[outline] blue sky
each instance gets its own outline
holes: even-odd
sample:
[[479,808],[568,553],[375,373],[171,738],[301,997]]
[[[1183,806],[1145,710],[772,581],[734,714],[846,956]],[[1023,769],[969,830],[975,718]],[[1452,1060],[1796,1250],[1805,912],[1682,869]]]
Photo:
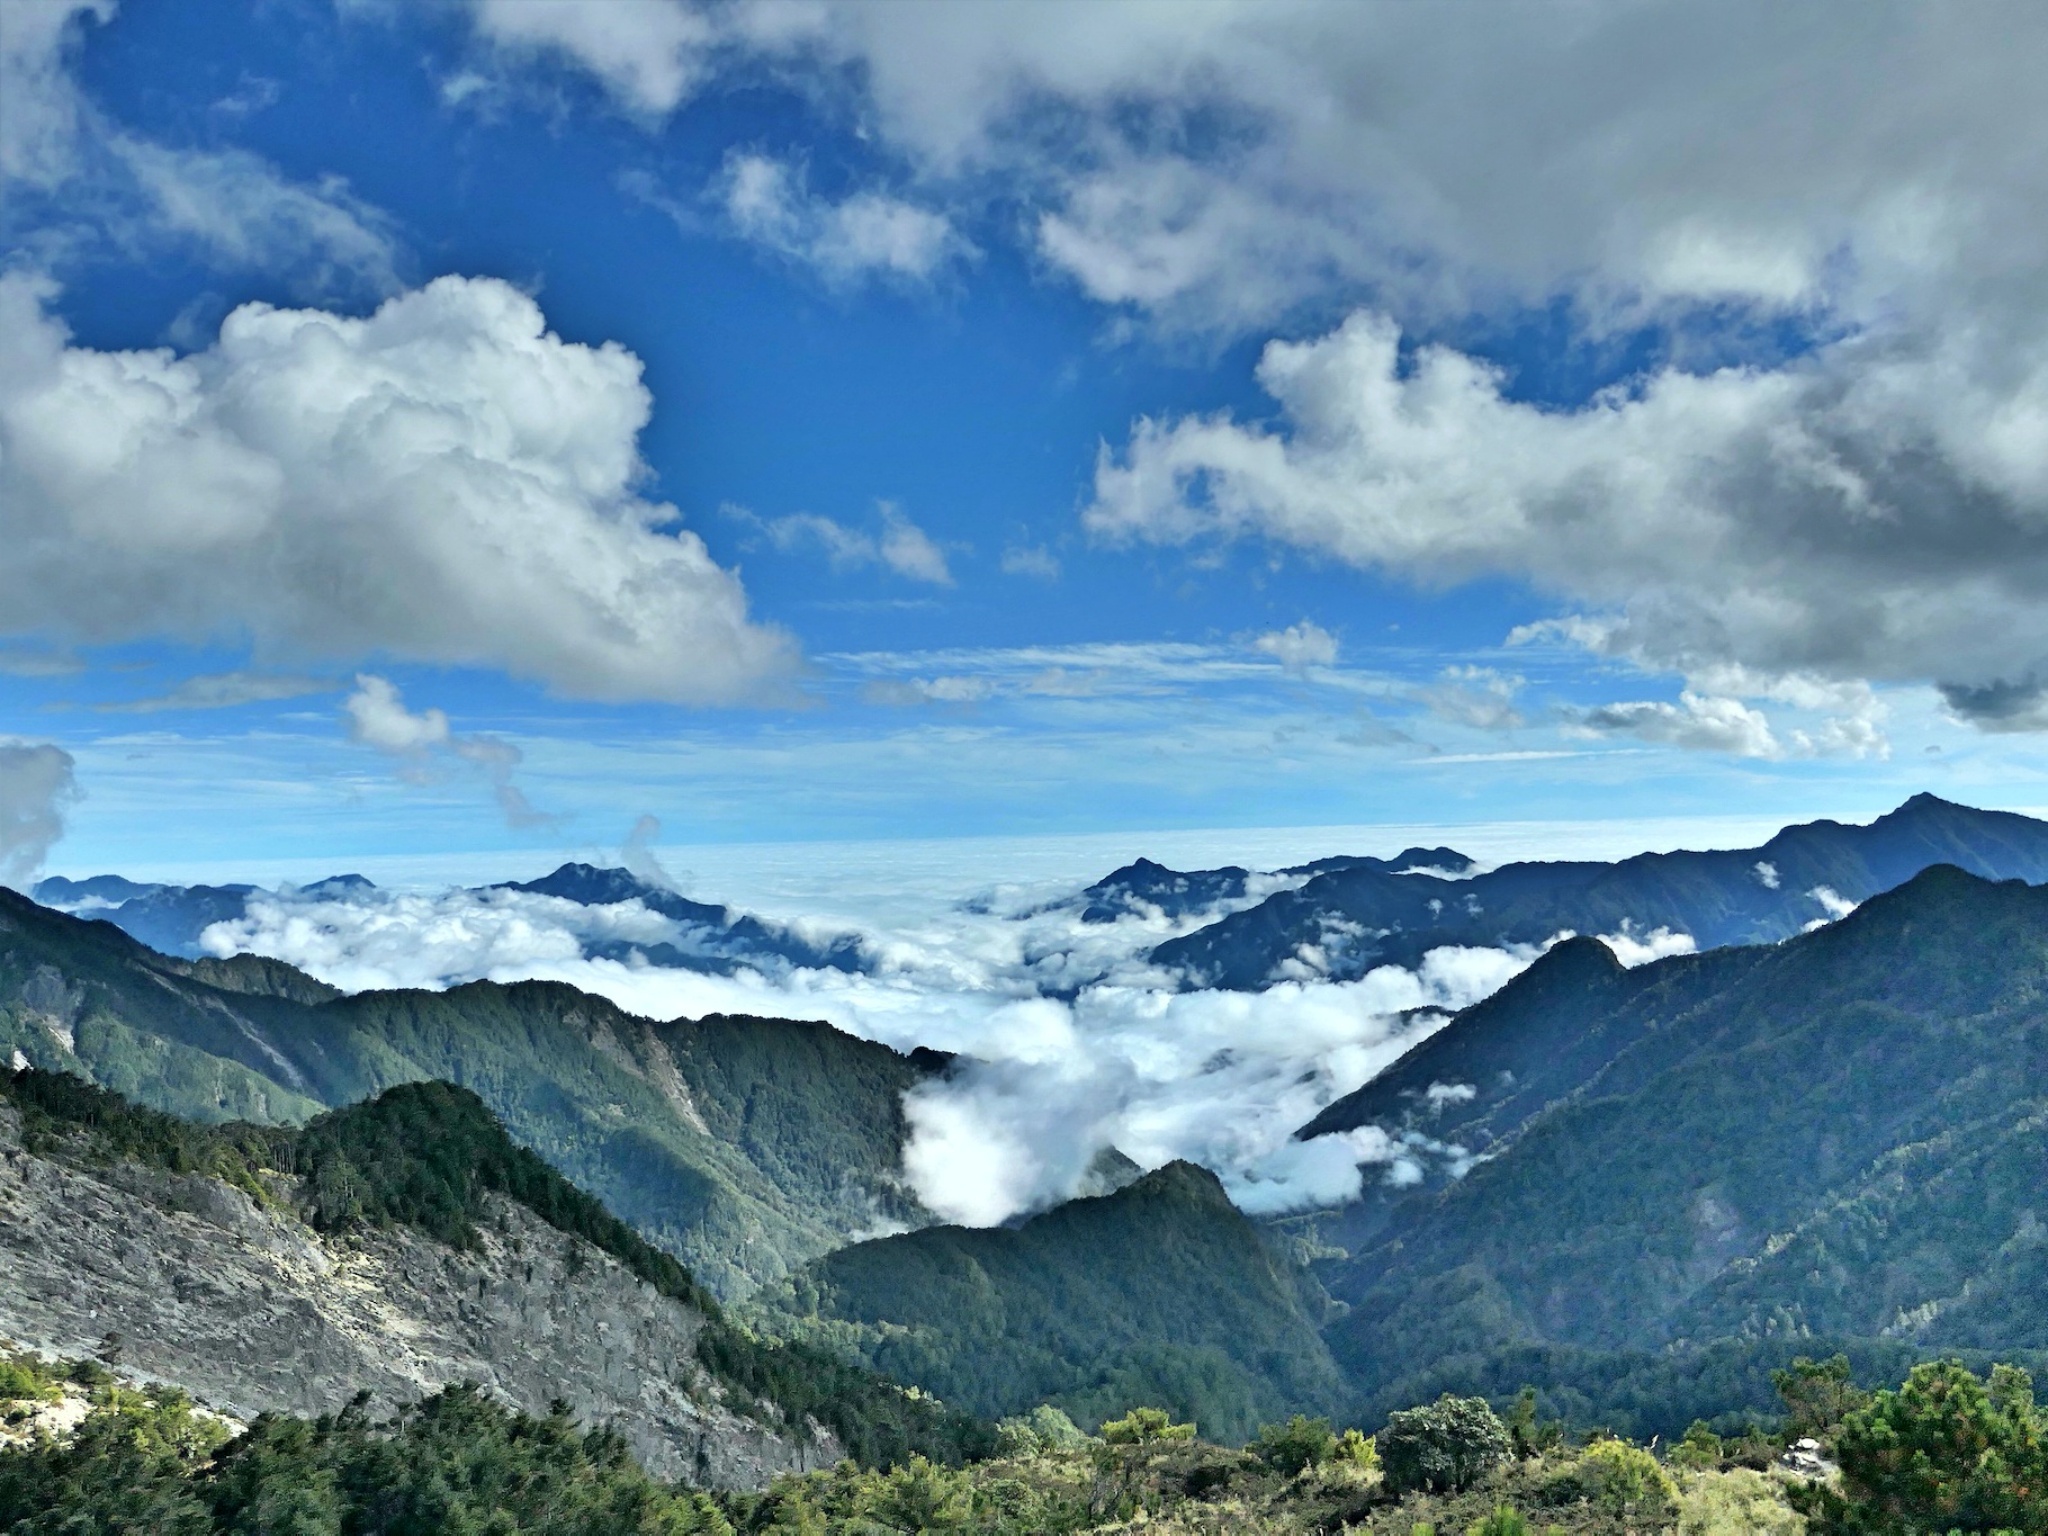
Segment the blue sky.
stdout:
[[2048,325],[2036,259],[2048,134],[2006,11],[1926,37],[1927,11],[1758,8],[1750,26],[1710,26],[1701,6],[1475,9],[1323,5],[893,7],[631,0],[15,2],[0,13],[6,307],[0,373],[0,723],[6,874],[602,849],[652,813],[672,844],[1114,833],[1189,828],[1872,815],[1922,787],[1980,804],[2047,805],[2038,750],[2048,658]]

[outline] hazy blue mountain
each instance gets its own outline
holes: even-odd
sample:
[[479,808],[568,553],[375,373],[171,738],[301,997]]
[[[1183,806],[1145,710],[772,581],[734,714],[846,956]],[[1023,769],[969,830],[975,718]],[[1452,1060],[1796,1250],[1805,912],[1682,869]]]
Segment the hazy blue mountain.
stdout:
[[409,1081],[440,1078],[471,1088],[518,1137],[729,1296],[881,1225],[916,1225],[931,1219],[901,1181],[905,1091],[948,1064],[940,1053],[905,1055],[813,1022],[727,1017],[650,1021],[562,983],[475,983],[443,991],[366,992],[345,997],[279,962],[253,957],[187,960],[150,951],[109,922],[76,919],[0,889],[0,1059],[74,1073],[153,1108],[200,1120],[294,1122]]
[[647,964],[721,974],[768,960],[808,969],[866,970],[868,961],[858,936],[842,935],[817,943],[787,928],[722,906],[695,901],[619,868],[601,868],[572,861],[535,881],[506,883],[486,889],[511,890],[559,898],[587,906],[605,906],[636,900],[680,926],[675,940],[644,945],[620,941],[585,944],[586,954],[593,958],[627,959],[636,955]]
[[[1142,857],[1087,887],[1082,893],[1082,920],[1091,923],[1113,922],[1120,917],[1156,911],[1172,919],[1198,913],[1244,898],[1253,873],[1239,866],[1193,871],[1176,871]],[[1472,860],[1450,848],[1411,848],[1391,859],[1338,855],[1275,872],[1282,877],[1321,874],[1337,870],[1370,869],[1391,874],[1413,869],[1463,871]]]
[[950,1403],[989,1416],[1020,1412],[1049,1399],[1089,1426],[1138,1404],[1158,1404],[1199,1423],[1203,1434],[1232,1443],[1293,1412],[1322,1413],[1339,1409],[1346,1391],[1319,1337],[1293,1268],[1270,1251],[1253,1225],[1231,1204],[1214,1175],[1191,1164],[1174,1162],[1102,1197],[1073,1200],[1014,1228],[974,1229],[947,1226],[856,1244],[819,1259],[764,1296],[774,1323],[845,1350],[888,1376],[920,1386]]
[[[1680,957],[1623,972],[1589,943],[1561,946],[1508,989],[1461,1015],[1392,1075],[1323,1114],[1304,1134],[1373,1119],[1487,1152],[1464,1176],[1395,1196],[1374,1224],[1338,1217],[1318,1225],[1352,1250],[1317,1267],[1349,1313],[1327,1331],[1334,1355],[1368,1396],[1405,1399],[1428,1383],[1499,1382],[1511,1371],[1607,1407],[1686,1366],[1654,1359],[1674,1349],[1734,1380],[1815,1341],[1848,1341],[1865,1350],[2048,1349],[2039,1301],[2048,1275],[2040,1196],[2048,1184],[2048,889],[1931,868],[1840,921],[1778,945]],[[1475,1086],[1474,1098],[1426,1097],[1430,1083]]]
[[1429,949],[1444,945],[1531,945],[1564,933],[1644,935],[1661,928],[1689,935],[1703,948],[1778,941],[1943,862],[1991,879],[2048,880],[2048,823],[2011,813],[1977,810],[1921,794],[1866,827],[1823,821],[1787,828],[1760,847],[1745,850],[1646,854],[1613,863],[1582,861],[1512,863],[1468,878],[1446,879],[1419,871],[1403,874],[1358,863],[1330,870],[1151,951],[1154,963],[1183,974],[1188,985],[1254,990],[1291,977],[1354,978],[1381,964],[1415,965]]
[[[538,879],[482,888],[550,896],[594,908],[637,900],[677,925],[671,938],[645,943],[593,938],[583,942],[585,956],[727,975],[746,967],[828,968],[851,972],[865,969],[868,962],[859,938],[849,934],[814,940],[790,929],[720,905],[694,901],[624,870],[571,862]],[[39,902],[78,915],[103,918],[158,952],[196,960],[202,955],[201,934],[213,923],[244,919],[251,897],[274,894],[254,885],[188,886],[137,883],[111,874],[78,881],[56,876],[39,882],[31,892]],[[373,883],[358,873],[331,876],[297,889],[296,897],[345,901],[375,890]]]

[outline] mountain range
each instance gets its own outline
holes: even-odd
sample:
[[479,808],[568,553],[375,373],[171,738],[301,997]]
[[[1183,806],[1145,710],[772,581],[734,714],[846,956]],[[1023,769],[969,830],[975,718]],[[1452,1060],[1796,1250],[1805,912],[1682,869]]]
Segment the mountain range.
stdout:
[[[1283,873],[1309,877],[1151,951],[1150,960],[1192,986],[1254,991],[1284,980],[1353,979],[1382,964],[1413,966],[1432,948],[1454,945],[1541,946],[1567,933],[1646,938],[1658,932],[1688,936],[1698,948],[1775,942],[1814,926],[1940,862],[1992,879],[2048,880],[2048,823],[2012,813],[1977,810],[1921,793],[1866,827],[1822,820],[1785,829],[1759,848],[1646,854],[1614,862],[1518,861],[1487,870],[1449,849],[1415,850],[1430,867],[1337,859]],[[1148,872],[1145,889],[1170,888],[1174,871]]]
[[[870,963],[859,938],[845,934],[816,938],[725,906],[696,901],[624,869],[569,862],[538,879],[479,887],[470,893],[488,900],[495,892],[545,897],[590,909],[616,908],[632,902],[665,921],[665,937],[629,940],[597,934],[584,937],[584,956],[726,976],[743,967],[761,970],[801,968],[861,971]],[[207,953],[203,935],[210,926],[245,921],[253,900],[294,903],[361,900],[377,889],[364,875],[342,874],[279,892],[244,883],[218,886],[139,883],[114,874],[75,879],[58,876],[39,881],[30,892],[39,903],[74,914],[104,919],[158,952],[195,960]]]
[[[1296,1410],[1362,1419],[1451,1389],[1505,1399],[1526,1383],[1550,1412],[1639,1434],[1678,1434],[1692,1417],[1771,1412],[1770,1368],[1833,1348],[1885,1376],[1932,1352],[2048,1362],[2048,1208],[2048,886],[2048,824],[1919,797],[1867,828],[1816,822],[1739,853],[1655,855],[1611,865],[1519,865],[1463,876],[1329,863],[1283,895],[1374,890],[1476,892],[1473,937],[1542,949],[1520,976],[1298,1129],[1363,1164],[1364,1195],[1343,1207],[1251,1221],[1206,1171],[1176,1163],[1003,1229],[942,1227],[901,1181],[906,1092],[957,1067],[937,1053],[901,1054],[818,1025],[759,1018],[648,1020],[553,982],[343,995],[278,961],[163,956],[118,930],[0,892],[0,1057],[77,1075],[193,1121],[295,1124],[429,1078],[464,1086],[510,1133],[690,1270],[750,1325],[993,1417],[1052,1401],[1088,1425],[1146,1400],[1233,1435]],[[1227,892],[1238,875],[1131,866],[1091,890],[1090,903]],[[1701,950],[1628,966],[1598,937],[1682,924]],[[1195,931],[1201,939],[1272,908],[1277,896]],[[1793,894],[1807,881],[1836,902],[1810,917]],[[1453,874],[1450,849],[1410,851]],[[1222,901],[1256,898],[1249,873]]]

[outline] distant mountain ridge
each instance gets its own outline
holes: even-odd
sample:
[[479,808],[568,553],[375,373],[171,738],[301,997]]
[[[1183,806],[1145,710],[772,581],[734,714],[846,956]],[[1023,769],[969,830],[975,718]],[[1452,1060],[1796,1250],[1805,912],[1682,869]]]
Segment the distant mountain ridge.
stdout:
[[1149,959],[1193,986],[1255,991],[1285,980],[1352,979],[1381,964],[1414,965],[1432,948],[1451,945],[1489,946],[1541,945],[1564,933],[1649,935],[1660,929],[1689,936],[1701,949],[1780,941],[1943,862],[1989,879],[2048,880],[2048,823],[2009,812],[1977,810],[1921,793],[1866,827],[1823,820],[1787,828],[1759,847],[1743,850],[1644,854],[1616,862],[1519,862],[1452,880],[1418,869],[1400,874],[1362,862],[1328,868],[1302,884],[1154,948]]
[[[582,943],[585,956],[726,976],[744,968],[866,970],[869,960],[859,936],[844,934],[818,939],[725,906],[695,901],[624,869],[569,862],[541,878],[477,888],[476,895],[505,891],[550,897],[585,907],[606,907],[636,901],[676,925],[670,938],[648,942],[588,937]],[[210,925],[246,919],[251,898],[280,895],[251,884],[185,886],[134,882],[113,874],[79,880],[50,876],[30,891],[37,901],[70,913],[107,920],[160,953],[196,960],[204,954],[202,936]],[[366,877],[350,872],[290,890],[290,898],[344,899],[376,888]]]

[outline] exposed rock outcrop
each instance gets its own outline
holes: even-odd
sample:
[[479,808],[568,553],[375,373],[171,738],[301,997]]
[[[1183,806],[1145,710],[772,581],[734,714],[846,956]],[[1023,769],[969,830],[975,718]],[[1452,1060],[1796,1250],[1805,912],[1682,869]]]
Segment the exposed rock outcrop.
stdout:
[[118,1347],[123,1373],[178,1384],[212,1407],[242,1419],[267,1410],[311,1415],[336,1410],[362,1389],[385,1411],[457,1381],[475,1381],[524,1411],[543,1414],[553,1399],[566,1400],[584,1422],[612,1424],[653,1474],[713,1487],[758,1488],[782,1472],[832,1465],[842,1452],[830,1433],[751,1418],[697,1362],[695,1342],[705,1316],[657,1292],[596,1247],[559,1231],[511,1200],[493,1201],[478,1252],[459,1252],[405,1227],[325,1239],[280,1207],[261,1206],[240,1190],[198,1175],[174,1175],[128,1163],[99,1168],[23,1150],[15,1111],[0,1105],[0,1337],[48,1354],[78,1357]]

